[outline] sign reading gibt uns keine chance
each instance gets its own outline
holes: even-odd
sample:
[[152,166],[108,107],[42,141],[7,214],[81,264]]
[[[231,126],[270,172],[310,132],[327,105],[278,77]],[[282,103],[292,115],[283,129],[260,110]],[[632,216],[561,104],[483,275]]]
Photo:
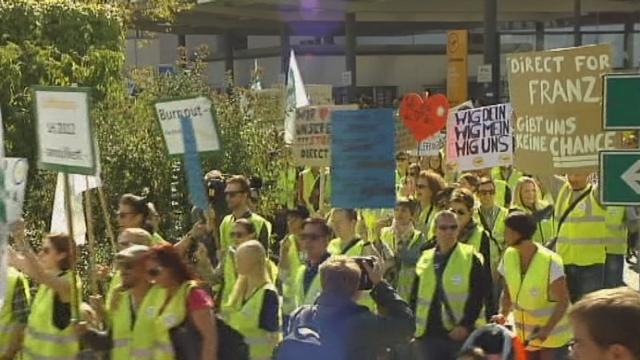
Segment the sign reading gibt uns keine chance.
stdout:
[[86,175],[96,175],[96,161],[91,118],[90,113],[90,89],[75,87],[53,87],[33,86],[34,106],[37,120],[38,158],[38,168],[67,173]]
[[542,176],[571,172],[593,172],[598,166],[598,151],[620,147],[621,138],[617,133],[602,131],[602,75],[608,73],[611,67],[611,50],[609,45],[593,45],[581,47],[540,52],[511,54],[507,59],[507,67],[509,79],[510,98],[516,114],[515,126],[516,142],[515,168]]
[[447,161],[457,171],[475,170],[499,166],[507,166],[513,164],[513,134],[511,126],[511,121],[513,112],[510,104],[496,105],[455,112],[449,115],[447,127],[448,134],[447,155]]
[[155,103],[156,114],[160,125],[168,152],[170,156],[183,155],[185,152],[185,146],[181,118],[187,118],[191,119],[194,137],[197,144],[197,152],[202,153],[210,153],[220,150],[222,146],[215,120],[215,116],[212,110],[212,101],[205,97],[201,96],[189,98],[164,100]]

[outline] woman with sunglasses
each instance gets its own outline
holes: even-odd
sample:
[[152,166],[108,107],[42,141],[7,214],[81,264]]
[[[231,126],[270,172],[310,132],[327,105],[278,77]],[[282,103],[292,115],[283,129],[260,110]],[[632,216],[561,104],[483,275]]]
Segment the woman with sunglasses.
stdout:
[[416,199],[420,205],[420,211],[416,223],[416,228],[420,231],[430,240],[435,236],[435,230],[432,224],[438,209],[435,200],[436,195],[446,187],[444,180],[439,174],[428,170],[420,172],[416,182]]
[[43,240],[42,247],[36,256],[25,238],[24,222],[20,222],[13,234],[17,252],[9,247],[9,257],[11,265],[23,272],[40,285],[33,301],[26,328],[22,351],[23,359],[39,359],[58,358],[73,359],[79,354],[79,343],[78,338],[71,323],[72,318],[78,319],[77,306],[80,300],[81,287],[76,279],[73,279],[71,270],[75,265],[75,259],[76,249],[73,241],[67,234],[49,234]]
[[156,344],[154,350],[154,360],[209,360],[217,358],[217,330],[213,312],[214,303],[206,290],[202,289],[194,274],[183,260],[178,251],[172,245],[157,245],[151,249],[145,265],[149,282],[167,290],[167,299],[161,307],[153,329]]
[[[482,256],[484,271],[486,277],[485,281],[493,288],[492,275],[492,264],[497,264],[499,261],[500,252],[497,244],[485,229],[474,220],[474,215],[475,197],[469,190],[463,188],[455,190],[452,194],[449,206],[451,211],[457,215],[457,220],[459,228],[458,238],[458,242],[470,245]],[[487,292],[487,296],[485,300],[486,314],[494,314],[496,309],[496,303],[493,298],[491,292]]]
[[268,360],[272,358],[273,350],[281,340],[282,310],[277,290],[267,270],[267,260],[265,248],[257,240],[251,240],[240,245],[235,255],[237,271],[239,275],[228,302],[223,305],[222,313],[228,324],[243,335],[250,350],[250,360]]
[[154,206],[146,198],[130,194],[125,194],[120,198],[117,215],[118,215],[118,223],[120,230],[132,228],[141,228],[146,230],[152,234],[152,244],[155,245],[160,244],[164,245],[169,244],[156,232],[158,216]]
[[510,211],[521,211],[532,215],[536,223],[536,231],[532,238],[534,242],[545,245],[553,238],[555,230],[554,211],[553,204],[547,202],[542,199],[542,193],[535,179],[528,177],[522,177],[518,182],[515,189],[515,194]]

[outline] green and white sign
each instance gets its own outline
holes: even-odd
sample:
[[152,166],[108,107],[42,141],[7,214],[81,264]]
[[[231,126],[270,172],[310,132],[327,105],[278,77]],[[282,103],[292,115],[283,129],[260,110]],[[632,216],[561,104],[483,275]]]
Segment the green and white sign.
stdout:
[[603,114],[603,126],[604,130],[634,130],[640,128],[640,116],[638,113],[638,104],[640,104],[640,74],[604,74],[603,91],[603,104],[602,108]]
[[37,123],[38,159],[38,168],[60,172],[85,175],[96,175],[96,163],[95,148],[90,110],[90,89],[75,87],[52,87],[34,86],[33,90],[34,106]]
[[197,97],[178,99],[172,99],[155,103],[155,108],[157,116],[163,135],[169,155],[175,156],[185,154],[185,148],[181,123],[181,118],[186,117],[190,118],[193,127],[198,153],[209,153],[217,151],[221,149],[222,145],[217,126],[211,100],[202,96]]
[[600,151],[600,200],[603,205],[640,205],[640,151]]

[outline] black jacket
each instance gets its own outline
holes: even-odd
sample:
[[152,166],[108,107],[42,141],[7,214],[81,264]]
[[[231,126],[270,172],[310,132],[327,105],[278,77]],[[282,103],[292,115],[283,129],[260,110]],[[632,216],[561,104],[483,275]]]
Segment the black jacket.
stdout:
[[[377,356],[388,348],[409,343],[415,331],[415,319],[409,306],[387,282],[382,282],[371,290],[371,295],[378,308],[379,315],[372,313],[365,307],[356,304],[352,300],[324,293],[316,300],[317,321],[322,322],[339,317],[343,314],[353,314],[339,324],[342,329],[336,329],[336,332],[343,333],[344,337],[339,346],[344,348],[344,360],[375,360]],[[300,322],[302,308],[293,313],[290,325],[289,332],[293,331]],[[325,336],[324,330],[322,336]]]

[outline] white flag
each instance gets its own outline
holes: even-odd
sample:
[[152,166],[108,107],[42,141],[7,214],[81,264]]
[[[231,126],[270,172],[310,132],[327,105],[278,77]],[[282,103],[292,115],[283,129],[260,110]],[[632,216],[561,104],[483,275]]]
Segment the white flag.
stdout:
[[296,109],[302,107],[309,106],[309,100],[307,96],[303,80],[296,60],[294,51],[292,49],[290,56],[290,60],[286,88],[285,125],[285,143],[292,144],[294,140],[295,130],[295,121]]
[[[86,233],[87,233],[84,211],[82,192],[100,186],[100,179],[96,177],[77,175],[69,175],[70,188],[72,191],[71,199],[73,228],[74,232],[74,242],[79,245],[85,244]],[[60,173],[58,175],[51,222],[51,232],[57,232],[68,233],[68,229],[65,205],[64,178],[64,174]]]

